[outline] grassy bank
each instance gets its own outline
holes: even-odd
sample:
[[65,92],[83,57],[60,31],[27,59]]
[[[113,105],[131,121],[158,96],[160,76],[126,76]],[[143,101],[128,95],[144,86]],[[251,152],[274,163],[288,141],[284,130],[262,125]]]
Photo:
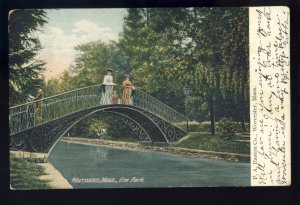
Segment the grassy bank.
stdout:
[[[209,121],[200,122],[196,122],[192,121],[194,122],[189,122],[188,125],[189,132],[210,132],[211,125]],[[239,122],[234,122],[235,126],[237,132],[245,132],[243,131],[249,132],[250,127],[249,123],[245,123],[246,129],[247,130],[243,130],[242,128],[242,124]],[[175,125],[178,126],[178,127],[184,130],[186,129],[186,124],[185,122],[183,123],[179,123]],[[216,128],[219,124],[219,122],[216,122],[215,124]]]
[[47,181],[39,179],[39,177],[46,174],[43,168],[38,165],[37,164],[32,162],[28,162],[27,160],[16,158],[11,158],[10,161],[10,183],[12,188],[15,189],[46,189],[50,187],[47,185]]
[[248,154],[250,153],[250,144],[246,142],[239,142],[232,139],[231,140],[225,139],[218,135],[212,135],[208,133],[196,133],[191,136],[185,140],[181,142],[173,144],[172,146],[177,147],[187,148],[194,149],[204,150],[208,151],[225,152],[235,153]]
[[[250,146],[249,142],[243,142],[237,140],[244,140],[250,138],[243,138],[238,135],[231,139],[226,139],[218,134],[214,135],[211,135],[210,132],[189,132],[190,136],[185,137],[185,139],[175,142],[170,145],[172,147],[185,148],[203,150],[207,151],[224,152],[244,154],[250,154]],[[138,143],[137,139],[131,138],[102,138],[101,143],[107,142],[133,143]],[[97,138],[81,137],[68,137],[71,139],[78,139],[97,140]],[[150,146],[166,146],[165,144],[161,144],[163,145],[149,143]]]

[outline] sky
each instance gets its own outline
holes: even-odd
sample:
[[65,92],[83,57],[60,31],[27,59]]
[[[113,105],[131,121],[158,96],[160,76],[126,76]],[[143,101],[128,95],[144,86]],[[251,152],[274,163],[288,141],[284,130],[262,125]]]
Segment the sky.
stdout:
[[43,74],[47,80],[53,77],[59,76],[63,71],[68,69],[70,65],[74,62],[76,52],[74,48],[80,44],[100,40],[104,42],[107,42],[111,40],[117,40],[119,33],[121,33],[123,29],[123,18],[127,13],[127,9],[49,9],[51,10],[46,10],[48,19],[48,24],[45,25],[42,31],[35,34],[39,38],[43,48],[40,53],[39,58],[46,61],[46,70]]

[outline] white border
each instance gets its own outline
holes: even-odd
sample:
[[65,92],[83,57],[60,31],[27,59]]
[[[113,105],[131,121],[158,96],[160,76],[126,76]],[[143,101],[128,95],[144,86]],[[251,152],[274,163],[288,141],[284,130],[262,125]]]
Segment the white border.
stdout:
[[290,18],[290,11],[288,7],[278,6],[274,7],[249,7],[249,43],[250,85],[250,109],[251,155],[251,186],[286,186],[291,184],[291,172],[290,115]]

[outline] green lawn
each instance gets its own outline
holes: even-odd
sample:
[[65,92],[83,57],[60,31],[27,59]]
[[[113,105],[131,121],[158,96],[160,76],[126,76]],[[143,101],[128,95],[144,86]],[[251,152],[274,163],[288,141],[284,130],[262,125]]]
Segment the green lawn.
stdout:
[[42,167],[39,166],[35,163],[26,161],[25,159],[11,158],[10,161],[10,183],[12,188],[17,189],[45,189],[49,188],[46,181],[39,179],[39,176],[46,175]]
[[204,150],[211,151],[223,152],[238,153],[249,154],[250,152],[250,144],[246,142],[238,142],[233,139],[231,140],[227,140],[218,135],[214,135],[214,136],[208,133],[196,133],[191,136],[187,139],[181,142],[173,144],[172,146],[179,147],[187,148]]
[[[204,121],[206,122],[189,122],[188,126],[189,132],[210,132],[210,126],[211,126],[209,121]],[[235,122],[236,126],[237,132],[244,132],[244,131],[240,122]],[[183,123],[177,123],[176,126],[184,130],[186,130],[186,124],[185,122]],[[250,127],[249,123],[245,123],[246,128],[246,132],[249,132]],[[215,125],[217,127],[219,123],[220,122],[216,122]]]

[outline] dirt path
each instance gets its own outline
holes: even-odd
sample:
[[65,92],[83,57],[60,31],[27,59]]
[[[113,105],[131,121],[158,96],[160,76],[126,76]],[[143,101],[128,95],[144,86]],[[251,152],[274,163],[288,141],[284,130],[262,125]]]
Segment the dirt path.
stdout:
[[40,177],[40,179],[49,181],[48,184],[51,188],[56,189],[70,189],[74,188],[72,186],[62,175],[51,163],[40,163],[38,164],[44,168],[47,175],[44,175]]

